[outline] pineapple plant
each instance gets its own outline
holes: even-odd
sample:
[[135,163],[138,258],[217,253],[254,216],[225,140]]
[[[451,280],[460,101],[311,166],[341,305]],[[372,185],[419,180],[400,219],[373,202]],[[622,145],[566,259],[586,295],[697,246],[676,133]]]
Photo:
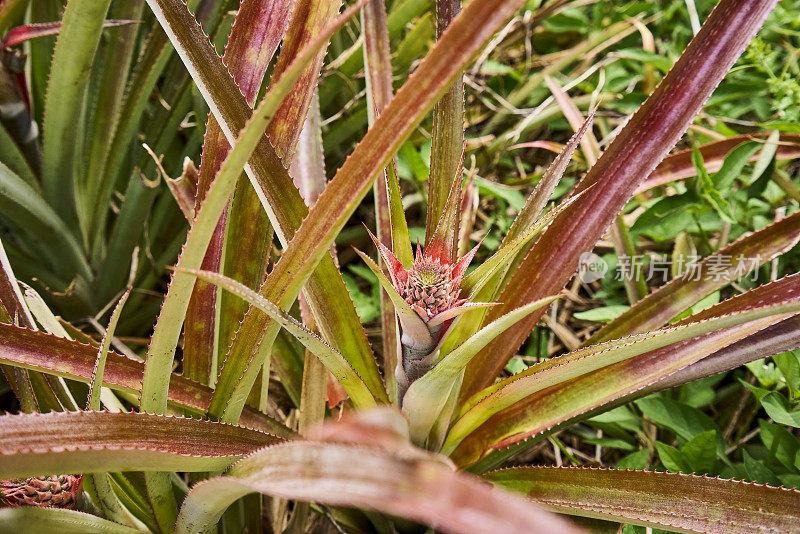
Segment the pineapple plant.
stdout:
[[[580,259],[610,228],[626,235],[618,214],[641,191],[688,177],[674,170],[687,154],[669,153],[774,8],[777,0],[721,0],[662,82],[593,157],[594,105],[585,118],[550,87],[575,132],[543,173],[492,254],[475,263],[482,246],[470,244],[469,186],[464,184],[464,72],[520,9],[533,26],[568,7],[564,0],[533,6],[521,0],[436,1],[436,43],[394,94],[390,35],[399,18],[414,20],[421,3],[361,0],[340,12],[341,2],[147,0],[129,3],[71,0],[66,4],[47,91],[41,183],[29,160],[3,155],[2,179],[32,207],[35,223],[23,228],[18,210],[5,216],[21,240],[51,227],[68,237],[9,247],[0,257],[0,364],[22,412],[0,416],[0,467],[5,501],[55,501],[72,506],[82,483],[93,507],[77,510],[14,505],[0,510],[2,524],[115,532],[305,531],[422,532],[428,526],[444,532],[581,532],[582,526],[563,515],[685,531],[790,531],[798,524],[799,490],[698,475],[608,468],[512,467],[508,463],[567,428],[641,397],[728,370],[796,346],[800,337],[798,272],[770,281],[699,311],[691,307],[728,284],[722,277],[673,278],[571,350],[507,375],[503,371],[551,304],[559,300]],[[338,66],[355,57],[365,66],[367,133],[328,181],[320,107],[327,96],[319,85],[327,46],[360,11],[362,39]],[[143,214],[153,201],[141,176],[145,167],[168,182],[170,208],[151,214],[152,229],[182,244],[145,349],[130,351],[116,332],[143,324],[129,318],[146,300],[125,286],[158,287],[159,273],[138,274]],[[374,201],[376,261],[356,250],[380,288],[381,357],[377,360],[332,247],[370,192]],[[394,159],[430,111],[433,115],[430,171],[426,181],[425,242],[414,255]],[[719,272],[720,257],[760,257],[762,265],[791,249],[800,238],[800,213],[796,211],[711,252],[700,264],[700,272]],[[183,125],[189,108],[200,127],[190,142],[163,125],[151,150],[136,147],[144,103],[133,89],[152,87],[163,77],[162,91],[176,103],[164,121]],[[58,287],[20,285],[14,271],[30,266],[35,250],[51,272],[63,264]],[[579,145],[591,168],[555,207],[547,207]],[[56,306],[63,314],[112,311],[99,340],[52,313]],[[117,49],[101,39],[110,9],[115,20],[142,19],[151,36],[141,40],[133,23]],[[100,58],[118,57],[127,66],[138,46],[142,50],[128,90]],[[778,136],[769,160],[796,157],[798,139]],[[66,125],[89,115],[90,147],[70,138]],[[123,199],[113,194],[122,168],[134,174]],[[728,452],[713,439],[711,455],[737,472]],[[275,407],[275,378],[292,403],[288,412]],[[706,145],[697,150],[710,168],[720,148]],[[792,412],[772,396],[775,417],[791,420]],[[166,231],[176,219],[190,228],[185,237]],[[69,169],[68,187],[59,190],[56,168]],[[0,2],[19,19],[23,1]],[[108,213],[105,197],[123,201],[121,211]],[[100,100],[115,112],[107,117],[93,114]],[[228,43],[220,57],[214,33]],[[103,269],[124,257],[126,268]],[[42,86],[25,89],[41,101]],[[233,25],[220,22],[238,7]]]

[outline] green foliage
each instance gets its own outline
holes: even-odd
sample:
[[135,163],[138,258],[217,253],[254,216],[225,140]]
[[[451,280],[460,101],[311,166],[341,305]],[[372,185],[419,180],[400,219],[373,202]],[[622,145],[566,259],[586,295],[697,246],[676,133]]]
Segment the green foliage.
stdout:
[[[738,526],[782,531],[795,525],[800,492],[676,474],[692,473],[800,489],[800,273],[800,190],[796,158],[800,157],[800,3],[781,0],[748,46],[772,0],[723,0],[709,20],[714,40],[700,33],[688,53],[695,16],[703,22],[718,2],[475,0],[322,1],[224,0],[72,0],[0,1],[0,31],[35,23],[64,21],[47,36],[0,50],[0,324],[0,446],[0,478],[50,475],[58,467],[86,474],[84,511],[0,509],[8,525],[121,532],[265,531],[312,532],[331,527],[348,532],[423,532],[412,520],[453,531],[528,532],[534,523],[570,533],[576,525],[490,487],[474,474],[575,516],[606,517],[630,532],[664,525],[687,532],[709,530],[721,515],[734,514]],[[410,295],[411,247],[418,242],[436,268],[417,278],[437,306]],[[744,236],[750,270],[721,265],[727,247]],[[714,283],[681,285],[702,259]],[[534,468],[487,471],[508,464],[595,466],[597,470]],[[393,254],[375,254],[364,226],[373,228]],[[643,513],[631,514],[630,495],[616,492],[621,476]],[[448,304],[434,287],[447,268],[448,296]],[[267,514],[260,496],[242,497],[254,491],[277,497]],[[681,95],[655,88],[668,75]],[[105,19],[135,20],[119,27]]]

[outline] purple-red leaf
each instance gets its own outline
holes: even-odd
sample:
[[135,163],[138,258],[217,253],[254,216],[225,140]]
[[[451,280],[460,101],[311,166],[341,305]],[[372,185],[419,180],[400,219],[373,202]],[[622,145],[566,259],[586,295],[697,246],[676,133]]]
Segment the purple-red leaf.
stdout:
[[[518,377],[512,377],[484,390],[488,396],[473,398],[466,411],[452,427],[445,448],[446,452],[454,449],[453,458],[462,465],[470,464],[479,459],[489,447],[505,447],[546,431],[577,416],[618,401],[654,384],[739,340],[790,317],[797,312],[800,288],[796,282],[798,275],[762,286],[713,307],[686,322],[702,326],[702,320],[714,317],[738,321],[736,315],[748,313],[753,320],[673,343],[665,347],[639,354],[622,361],[561,381],[547,381],[547,374],[561,373],[572,364],[585,365],[574,358],[586,351],[601,350],[604,345],[594,346],[538,364]],[[537,384],[546,388],[536,387],[539,375],[546,380]],[[623,339],[608,342],[613,344],[626,343]],[[500,389],[508,383],[508,394]],[[647,339],[650,334],[640,334]],[[560,361],[568,362],[561,367]]]
[[55,473],[78,473],[135,470],[205,471],[223,469],[237,459],[266,445],[278,443],[281,439],[259,431],[237,426],[185,418],[140,413],[76,412],[54,412],[47,414],[25,414],[0,416],[0,477],[7,478],[48,475]]
[[[86,383],[90,383],[97,354],[97,347],[10,325],[0,324],[0,362],[10,365],[42,372]],[[140,392],[144,368],[143,363],[109,351],[103,376],[103,386],[135,394]],[[208,409],[212,391],[209,387],[190,380],[180,375],[172,374],[170,378],[169,401],[195,414],[202,414]],[[245,409],[240,424],[284,437],[291,437],[291,432],[283,426],[254,410]]]
[[[282,38],[288,24],[291,2],[274,1],[244,0],[241,4],[223,56],[235,81],[250,106],[254,104],[266,70]],[[216,286],[199,281],[195,286],[186,317],[183,368],[187,377],[205,383],[218,372],[214,365],[218,341],[217,308],[219,299]],[[212,182],[230,149],[230,145],[213,115],[209,115],[206,129],[194,207],[198,212]],[[219,271],[223,254],[227,208],[213,234],[201,267],[205,270]],[[236,254],[249,255],[262,251],[265,247],[258,247],[259,239],[250,243],[240,242],[229,249]],[[255,213],[244,214],[248,225],[256,224],[265,230],[268,225],[264,211],[258,208]],[[238,195],[255,196],[251,186],[240,179]],[[270,236],[269,231],[258,234],[245,234],[251,237]],[[234,220],[234,224],[241,222],[241,213]],[[240,317],[229,317],[228,320],[239,322]],[[229,339],[221,339],[221,343],[227,343]]]
[[644,471],[582,468],[531,467],[501,470],[487,474],[484,478],[502,487],[525,494],[529,498],[551,510],[572,515],[597,518],[663,529],[723,534],[761,532],[789,532],[795,530],[800,522],[800,491],[794,489],[776,488],[754,483],[692,475]]
[[[532,532],[571,533],[581,531],[563,519],[540,510],[530,502],[494,487],[470,475],[455,472],[444,458],[410,446],[403,438],[403,418],[398,414],[372,412],[361,416],[362,420],[347,424],[343,432],[324,430],[316,433],[316,441],[301,441],[265,448],[245,458],[230,469],[227,475],[202,482],[193,487],[183,503],[175,534],[193,534],[215,524],[228,506],[240,497],[254,491],[290,499],[353,507],[367,508],[425,523],[443,532],[479,534],[528,534]],[[382,415],[383,424],[375,426],[375,418]]]
[[[0,45],[0,48],[12,47],[34,38],[58,34],[62,26],[62,22],[53,22],[51,23],[36,23],[15,27],[8,32]],[[108,20],[103,23],[103,27],[107,28],[139,23],[141,21],[131,20]]]
[[[595,185],[583,198],[560,216],[545,232],[514,274],[498,300],[504,304],[493,309],[486,320],[491,320],[513,308],[561,290],[575,271],[580,254],[590,249],[606,230],[642,181],[648,176],[678,140],[726,72],[744,49],[776,4],[776,0],[722,0],[715,8],[706,22],[669,73],[623,129],[580,183],[577,190],[581,191]],[[536,313],[499,337],[467,368],[461,397],[470,395],[490,383],[499,374],[542,315]]]
[[[635,193],[640,193],[655,187],[680,179],[695,176],[697,172],[692,160],[692,150],[688,149],[677,152],[666,157],[637,189]],[[766,139],[769,134],[759,133],[736,136],[697,147],[703,158],[704,165],[709,174],[718,171],[721,167],[725,157],[729,152],[738,146],[749,141]],[[800,134],[781,134],[779,143],[775,157],[780,160],[794,159],[800,157]],[[758,160],[759,154],[757,153],[750,157],[750,161]]]
[[690,264],[683,276],[676,278],[638,302],[628,310],[610,322],[592,336],[585,344],[590,344],[654,329],[659,327],[706,296],[748,274],[774,257],[791,249],[800,239],[800,211],[763,229],[743,237],[696,264]]

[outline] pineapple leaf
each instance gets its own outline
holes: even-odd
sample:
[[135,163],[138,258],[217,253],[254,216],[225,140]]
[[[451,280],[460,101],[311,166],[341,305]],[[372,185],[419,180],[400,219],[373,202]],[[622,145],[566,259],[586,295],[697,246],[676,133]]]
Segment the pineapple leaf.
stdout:
[[254,291],[231,279],[212,272],[186,269],[184,272],[214,284],[236,294],[261,310],[286,329],[323,362],[345,388],[356,406],[363,408],[375,405],[375,400],[368,388],[342,355],[325,343],[325,341],[307,329],[300,323]]
[[[560,291],[572,276],[581,254],[592,248],[619,213],[639,185],[654,169],[679,139],[728,70],[745,48],[776,4],[776,0],[722,0],[714,9],[701,29],[667,75],[611,143],[577,187],[578,192],[596,185],[551,224],[514,272],[497,301],[504,303],[492,309],[487,317],[489,321],[520,305]],[[462,398],[470,396],[489,384],[502,370],[540,318],[540,313],[534,313],[495,339],[486,350],[473,360],[465,373]]]
[[[6,324],[0,324],[0,363],[53,375],[88,384],[91,380],[97,356],[97,348],[78,342]],[[140,393],[143,371],[143,363],[109,351],[103,378],[103,386],[126,393],[136,394]],[[209,387],[192,381],[173,373],[170,378],[169,400],[171,405],[195,415],[202,415],[207,411],[211,398],[212,391]],[[283,437],[291,437],[292,432],[282,425],[255,410],[247,408],[243,413],[241,423],[246,426]],[[53,354],[69,355],[62,358],[52,358]]]
[[594,334],[586,343],[591,344],[622,336],[654,329],[664,324],[706,296],[747,274],[776,256],[791,249],[800,241],[800,211],[782,219],[760,230],[740,238],[702,261],[687,268],[686,276],[674,278],[668,283],[650,294]]
[[[778,532],[792,530],[800,519],[800,491],[714,477],[632,470],[538,467],[519,467],[490,472],[483,477],[494,484],[525,495],[532,500],[547,503],[547,507],[571,515],[608,519],[612,521],[662,529],[702,532],[714,531],[720,528],[720,517],[726,517],[724,531],[734,533],[750,532],[753,525]],[[635,512],[630,507],[631,501],[638,503]]]
[[[418,521],[448,532],[504,533],[515,534],[529,533],[532,524],[546,532],[578,533],[577,528],[562,519],[541,510],[524,500],[486,484],[475,477],[454,472],[443,458],[412,447],[397,435],[381,429],[382,440],[376,443],[376,428],[370,425],[345,423],[346,439],[339,438],[331,428],[333,424],[312,435],[315,441],[300,441],[264,448],[235,464],[226,475],[201,482],[194,486],[184,501],[178,520],[176,534],[203,532],[217,522],[229,505],[244,495],[255,491],[278,497],[352,507],[363,507]],[[379,413],[374,412],[361,416],[375,420]],[[461,510],[450,514],[448,510]]]
[[223,469],[239,458],[265,445],[277,443],[282,440],[263,432],[221,423],[142,413],[74,412],[53,412],[46,414],[0,415],[0,441],[5,452],[0,458],[0,477],[13,478],[49,475],[53,473],[95,473],[126,470],[150,471],[157,470],[206,471]]
[[88,513],[67,509],[31,507],[0,508],[0,521],[8,531],[22,532],[26,531],[37,532],[57,532],[65,534],[81,534],[87,532],[91,532],[99,534],[140,534],[141,530],[122,525],[96,516]]
[[108,354],[122,310],[130,294],[131,290],[130,288],[123,293],[115,307],[110,318],[108,326],[105,330],[97,356],[95,365],[90,383],[90,388],[89,397],[87,400],[87,410],[100,410],[100,399],[105,368]]
[[408,414],[411,425],[410,429],[412,441],[424,445],[435,422],[445,405],[455,382],[471,359],[501,332],[535,310],[546,306],[559,297],[553,296],[529,304],[507,314],[487,325],[457,348],[445,356],[426,374],[411,384],[402,402],[404,412]]
[[[545,431],[562,422],[635,392],[668,376],[735,342],[796,314],[800,307],[800,294],[790,281],[766,285],[734,298],[730,304],[720,305],[721,316],[712,311],[693,322],[595,345],[539,364],[486,389],[469,400],[450,432],[444,450],[453,452],[459,463],[471,463],[478,459],[488,447],[504,447]],[[506,407],[498,411],[488,407],[500,398],[500,403]],[[535,413],[525,410],[536,405]]]

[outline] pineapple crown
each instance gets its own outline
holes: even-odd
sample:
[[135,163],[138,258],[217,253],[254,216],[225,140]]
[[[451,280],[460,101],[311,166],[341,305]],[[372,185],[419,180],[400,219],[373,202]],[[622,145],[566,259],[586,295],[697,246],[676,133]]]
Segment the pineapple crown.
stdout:
[[480,246],[480,243],[456,262],[452,264],[449,249],[437,239],[432,240],[423,252],[418,242],[414,261],[410,268],[406,268],[391,251],[370,232],[372,238],[387,268],[392,285],[397,292],[419,316],[424,322],[437,324],[442,316],[454,317],[469,301],[459,298],[461,281],[472,259]]
[[65,508],[72,509],[76,508],[81,491],[82,475],[55,475],[44,477],[35,477],[23,479],[0,480],[0,500],[9,507],[26,506]]

